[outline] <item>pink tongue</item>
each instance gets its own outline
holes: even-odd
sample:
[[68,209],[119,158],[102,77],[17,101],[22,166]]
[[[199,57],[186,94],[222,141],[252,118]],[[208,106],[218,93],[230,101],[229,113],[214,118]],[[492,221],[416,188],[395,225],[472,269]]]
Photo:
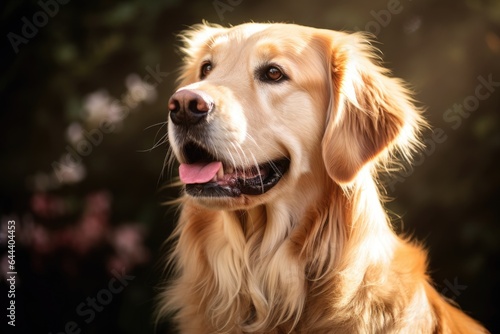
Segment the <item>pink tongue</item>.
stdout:
[[209,182],[217,173],[222,166],[222,162],[212,162],[210,163],[181,164],[179,168],[179,175],[182,182],[186,184],[205,183]]

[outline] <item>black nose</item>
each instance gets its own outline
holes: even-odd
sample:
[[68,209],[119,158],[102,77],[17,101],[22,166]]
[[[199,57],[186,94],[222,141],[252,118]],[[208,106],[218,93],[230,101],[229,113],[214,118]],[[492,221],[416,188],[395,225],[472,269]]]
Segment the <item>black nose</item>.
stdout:
[[214,108],[214,102],[211,96],[202,91],[196,90],[182,89],[173,94],[169,101],[168,108],[170,112],[170,118],[174,124],[179,125],[190,126],[196,124],[205,118]]

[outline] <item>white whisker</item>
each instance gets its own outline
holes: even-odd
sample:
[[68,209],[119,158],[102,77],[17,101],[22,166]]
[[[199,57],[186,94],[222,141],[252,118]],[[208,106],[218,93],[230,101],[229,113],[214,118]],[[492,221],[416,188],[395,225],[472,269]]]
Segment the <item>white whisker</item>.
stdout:
[[174,156],[173,151],[171,147],[169,146],[166,153],[163,164],[162,169],[159,176],[157,184],[159,185],[161,181],[164,177],[166,167],[167,168],[168,168],[167,172],[169,175],[169,179],[173,179],[173,168],[176,161],[175,154]]
[[[275,144],[274,143],[269,141],[269,142],[266,143],[267,146],[271,147],[283,157],[287,157],[287,153],[285,152]],[[252,135],[247,133],[246,136],[246,138],[252,142],[257,147],[261,146],[257,143],[257,142],[253,137]],[[270,162],[271,161],[274,159],[276,159],[276,157],[269,156],[269,154],[268,153],[263,151],[262,153],[266,154],[266,157],[263,159]]]
[[251,152],[250,152],[255,165],[257,171],[259,175],[260,182],[262,191],[263,194],[264,192],[264,186],[263,182],[262,175],[260,172],[259,164],[258,163],[253,153]]
[[[228,147],[227,150],[230,157],[233,171],[236,171],[237,165],[233,155],[229,149]],[[234,150],[237,151],[236,146],[235,147],[234,143],[230,143]]]
[[155,142],[151,148],[143,150],[142,150],[137,151],[143,153],[150,152],[158,147],[163,145],[167,143],[168,143],[168,136],[169,135],[165,134],[156,142]]
[[168,123],[168,121],[162,121],[164,122],[160,122],[149,126],[144,129],[147,130],[148,130],[152,128],[157,126],[161,126],[160,129],[164,127],[163,126],[167,125]]
[[168,133],[164,134],[159,140],[157,140],[159,132],[169,123],[166,121],[163,122],[157,123],[149,126],[144,129],[146,130],[158,126],[160,126],[156,133],[153,141],[154,143],[152,147],[148,149],[137,151],[142,153],[149,152],[164,144],[168,142]]

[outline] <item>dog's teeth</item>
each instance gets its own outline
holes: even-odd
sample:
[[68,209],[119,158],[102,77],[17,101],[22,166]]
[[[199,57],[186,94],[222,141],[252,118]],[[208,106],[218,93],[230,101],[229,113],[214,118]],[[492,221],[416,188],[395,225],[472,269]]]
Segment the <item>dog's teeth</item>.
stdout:
[[227,167],[225,171],[225,174],[233,174],[234,172],[234,168],[232,167]]
[[217,179],[223,179],[224,175],[224,168],[222,167],[218,170],[217,175]]

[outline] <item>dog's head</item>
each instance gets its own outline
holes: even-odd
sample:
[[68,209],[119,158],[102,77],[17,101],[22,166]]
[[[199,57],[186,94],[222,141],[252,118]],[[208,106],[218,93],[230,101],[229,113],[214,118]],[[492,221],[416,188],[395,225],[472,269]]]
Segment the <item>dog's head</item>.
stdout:
[[236,208],[251,206],[289,195],[301,186],[320,187],[326,182],[344,185],[352,183],[362,169],[371,167],[393,147],[408,148],[414,141],[420,122],[420,117],[401,82],[388,76],[387,71],[374,63],[372,49],[363,34],[349,34],[288,24],[260,24],[250,23],[228,28],[200,24],[183,34],[185,56],[178,90],[171,97],[169,103],[169,139],[174,153],[180,164],[179,172],[187,194],[208,205]]

